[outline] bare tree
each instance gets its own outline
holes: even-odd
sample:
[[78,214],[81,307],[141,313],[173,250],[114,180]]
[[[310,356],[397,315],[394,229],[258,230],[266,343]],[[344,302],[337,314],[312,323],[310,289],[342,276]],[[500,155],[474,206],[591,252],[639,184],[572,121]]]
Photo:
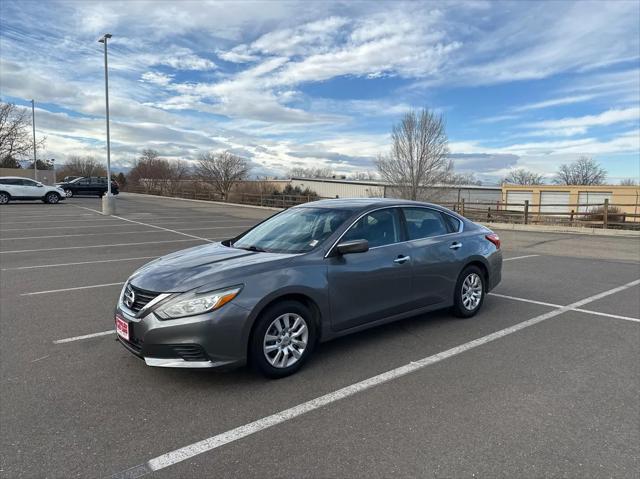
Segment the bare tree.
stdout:
[[154,192],[173,194],[180,189],[183,181],[189,177],[190,169],[189,165],[186,161],[180,160],[169,160],[161,157],[158,151],[151,149],[144,149],[127,176],[127,182],[136,185],[144,187],[146,192],[156,191]]
[[59,177],[72,176],[106,176],[106,168],[97,160],[93,157],[89,156],[83,157],[76,155],[71,155],[63,165],[58,169],[57,174]]
[[452,173],[452,162],[447,158],[449,153],[448,140],[443,117],[427,109],[423,109],[418,113],[411,111],[405,114],[399,124],[394,125],[392,131],[392,148],[388,155],[379,157],[376,163],[379,173],[384,180],[397,190],[401,197],[413,200],[419,199],[422,195],[424,188],[444,181]]
[[350,180],[359,181],[374,181],[379,180],[379,178],[375,173],[370,171],[365,171],[367,172],[357,172],[352,174],[349,178]]
[[299,178],[325,178],[329,179],[335,177],[335,174],[331,168],[327,167],[306,168],[304,167],[294,167],[288,171],[287,176],[290,178],[298,177]]
[[628,178],[626,179],[621,180],[619,184],[622,186],[637,186],[639,182],[631,178]]
[[[31,135],[31,122],[28,117],[26,109],[17,107],[13,104],[9,103],[0,102],[0,161],[8,157],[14,159],[27,156],[33,153],[33,139]],[[36,149],[43,149],[46,138],[43,138],[36,142]]]
[[544,176],[540,174],[521,168],[511,171],[504,179],[505,183],[520,185],[539,185],[543,184],[544,180]]
[[482,181],[476,178],[475,173],[456,173],[451,170],[450,173],[441,181],[445,184],[453,186],[469,185],[473,185],[478,186],[482,185]]
[[607,172],[597,162],[590,158],[584,156],[569,164],[564,164],[560,166],[554,181],[556,184],[571,185],[600,185],[605,183]]
[[245,159],[228,152],[216,153],[206,152],[200,154],[196,168],[196,175],[204,182],[212,185],[217,192],[222,196],[223,200],[227,200],[229,193],[235,182],[243,180],[248,176],[250,169]]

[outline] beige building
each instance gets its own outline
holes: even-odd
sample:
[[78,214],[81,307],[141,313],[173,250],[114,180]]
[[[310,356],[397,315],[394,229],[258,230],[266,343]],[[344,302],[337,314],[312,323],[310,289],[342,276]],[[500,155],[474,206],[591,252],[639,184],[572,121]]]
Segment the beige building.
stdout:
[[[561,185],[531,185],[521,186],[504,184],[502,188],[502,201],[504,209],[519,211],[524,210],[525,201],[529,202],[529,214],[560,213],[569,213],[573,212],[584,213],[603,205],[607,199],[610,206],[614,206],[624,213],[631,214],[640,214],[640,187],[636,186],[603,185],[599,186]],[[632,221],[640,221],[640,218],[628,218]]]

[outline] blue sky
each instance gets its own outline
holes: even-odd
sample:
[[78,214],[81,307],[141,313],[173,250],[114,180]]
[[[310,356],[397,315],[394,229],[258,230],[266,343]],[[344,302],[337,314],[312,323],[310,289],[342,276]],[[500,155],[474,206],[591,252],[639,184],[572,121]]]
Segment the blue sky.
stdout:
[[373,158],[388,151],[390,128],[407,109],[427,107],[439,111],[446,117],[451,152],[457,172],[474,174],[486,183],[496,182],[514,168],[524,167],[551,177],[559,164],[587,155],[599,160],[609,172],[610,182],[640,177],[640,5],[638,1],[395,2],[229,2],[1,1],[0,97],[23,106],[36,99],[38,135],[47,135],[46,156],[61,162],[73,153],[105,158],[103,58],[98,38],[107,31],[114,35],[109,49],[113,163],[127,168],[143,148],[155,148],[168,158],[192,159],[204,150],[231,150],[251,160],[254,174],[281,175],[294,166],[327,166],[340,173],[375,170]]

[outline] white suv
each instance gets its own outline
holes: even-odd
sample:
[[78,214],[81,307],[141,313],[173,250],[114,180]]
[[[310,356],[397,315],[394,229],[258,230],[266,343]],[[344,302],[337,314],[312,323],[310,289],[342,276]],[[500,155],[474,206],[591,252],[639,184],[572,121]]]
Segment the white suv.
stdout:
[[54,186],[46,186],[39,182],[27,178],[19,177],[0,177],[0,204],[6,204],[10,201],[17,200],[40,200],[46,203],[55,204],[65,198],[65,193],[61,188]]

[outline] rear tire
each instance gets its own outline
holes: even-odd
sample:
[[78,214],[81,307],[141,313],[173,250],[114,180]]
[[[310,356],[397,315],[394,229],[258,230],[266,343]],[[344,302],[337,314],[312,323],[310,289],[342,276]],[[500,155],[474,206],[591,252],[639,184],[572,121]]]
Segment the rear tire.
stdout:
[[10,195],[8,193],[4,192],[0,192],[0,204],[5,204],[9,203],[10,199]]
[[249,360],[253,367],[262,374],[270,378],[280,378],[288,376],[298,371],[311,355],[317,339],[317,330],[312,313],[304,304],[290,300],[277,303],[267,308],[258,318],[250,340],[249,349]]
[[486,291],[485,283],[486,279],[482,270],[476,266],[467,266],[460,274],[457,281],[454,294],[454,303],[452,311],[455,316],[462,318],[468,318],[474,316],[480,309],[483,303]]
[[60,201],[60,197],[57,193],[51,192],[46,195],[44,201],[49,204],[56,204]]

